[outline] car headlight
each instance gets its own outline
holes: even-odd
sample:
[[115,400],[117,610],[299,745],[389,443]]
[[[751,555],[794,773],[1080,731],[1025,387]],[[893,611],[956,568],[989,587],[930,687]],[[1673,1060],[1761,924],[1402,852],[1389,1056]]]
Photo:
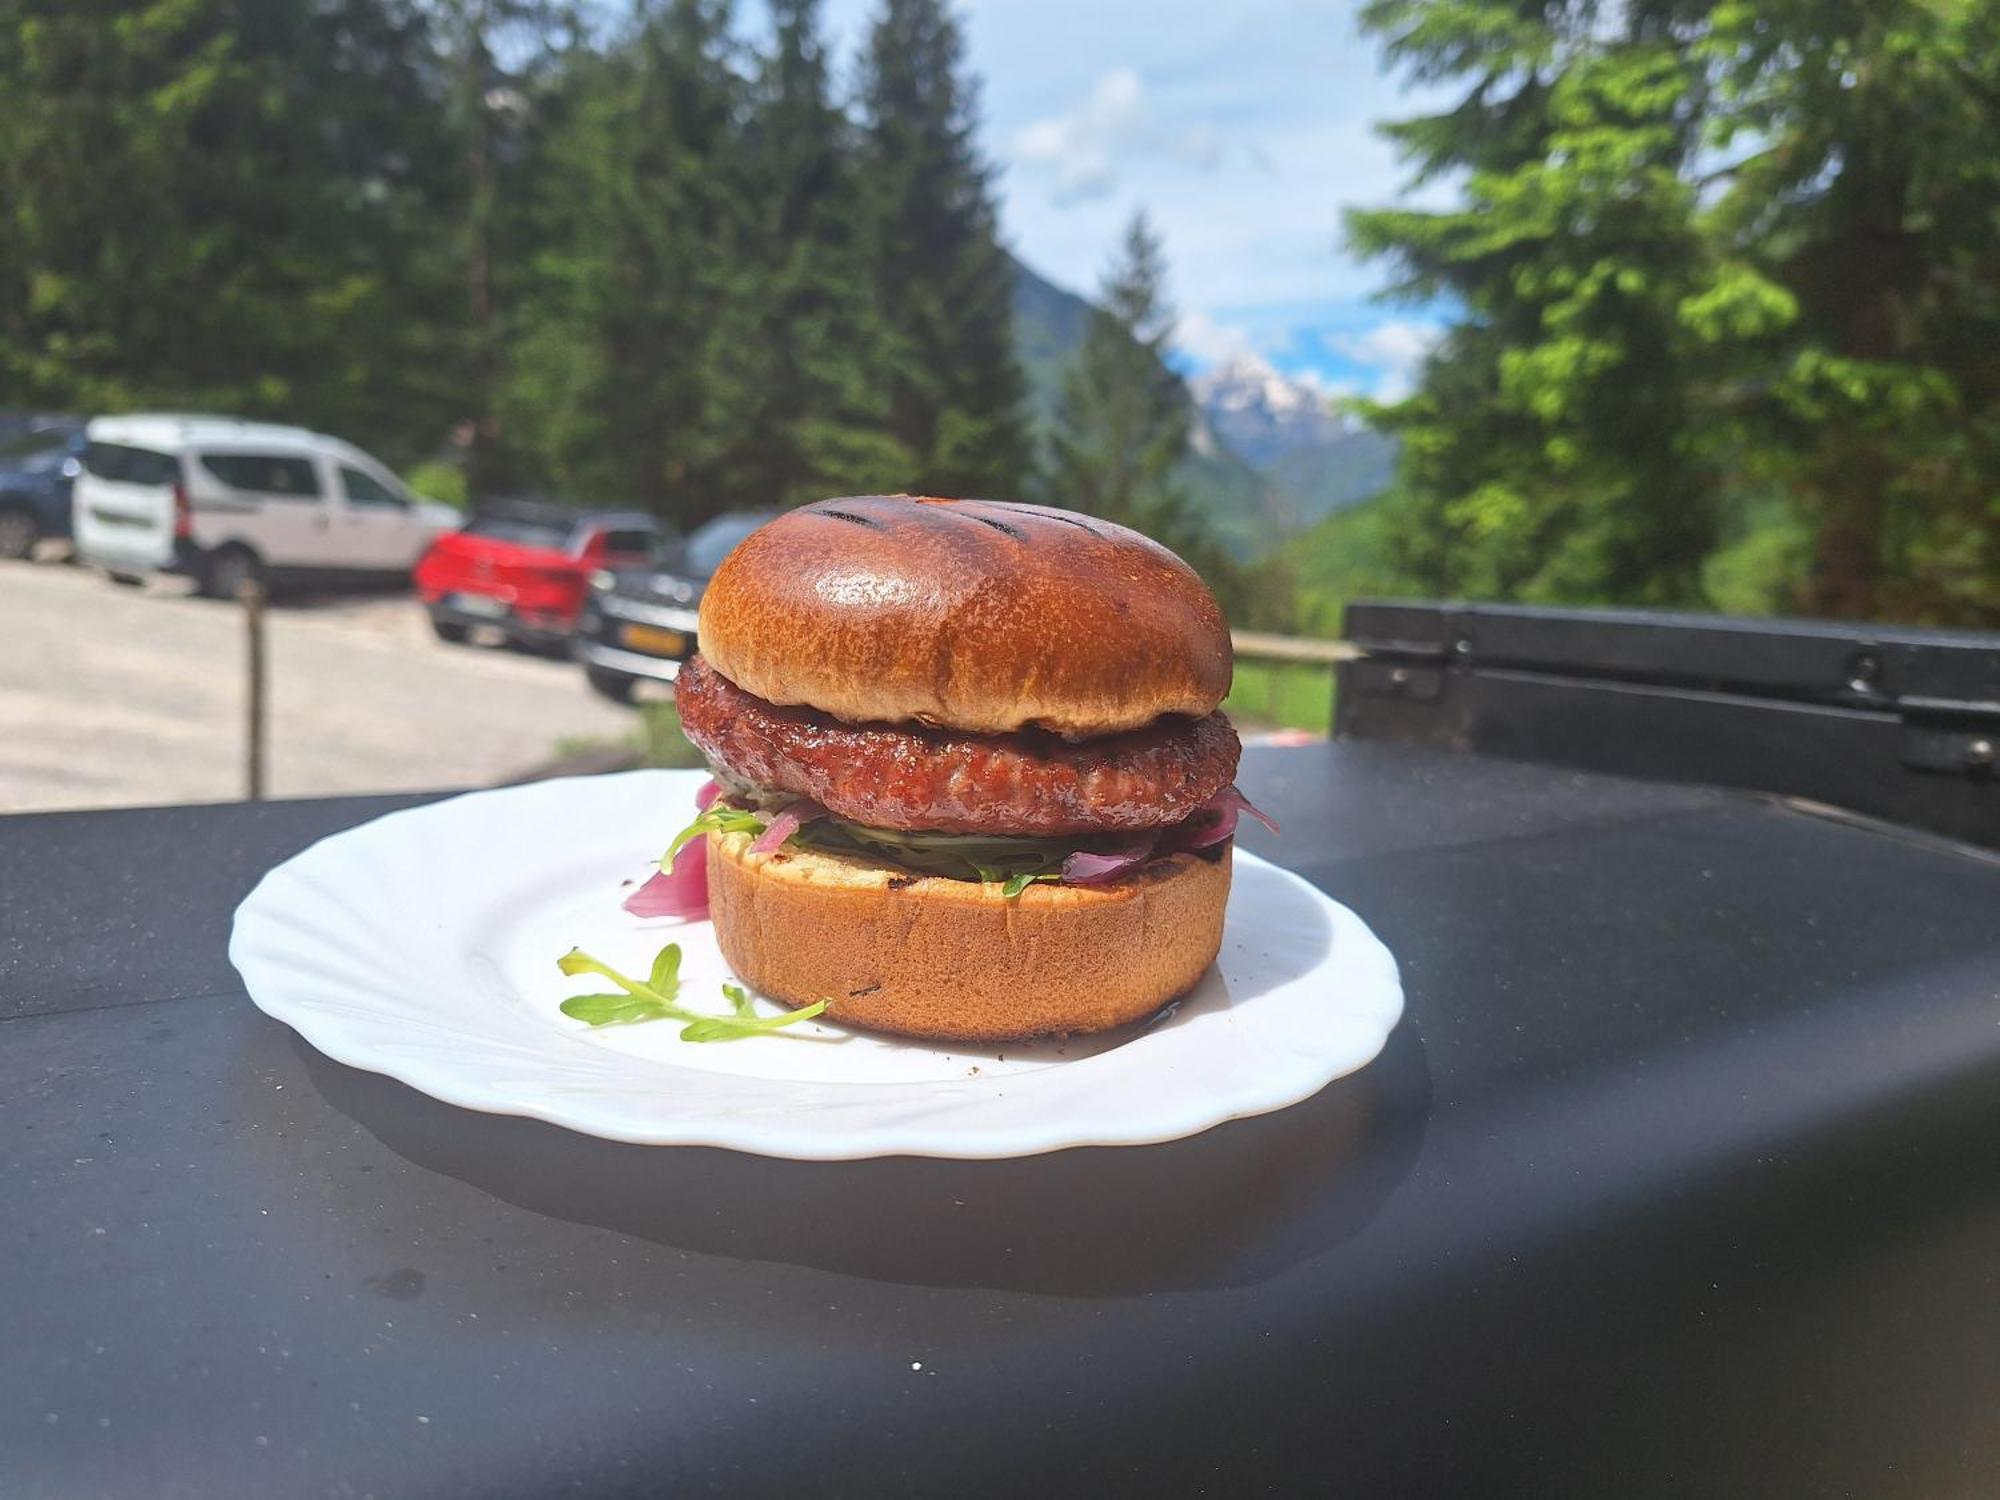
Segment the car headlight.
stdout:
[[615,575],[611,571],[601,569],[593,572],[589,579],[589,586],[593,591],[601,593],[608,592],[615,587],[616,581]]

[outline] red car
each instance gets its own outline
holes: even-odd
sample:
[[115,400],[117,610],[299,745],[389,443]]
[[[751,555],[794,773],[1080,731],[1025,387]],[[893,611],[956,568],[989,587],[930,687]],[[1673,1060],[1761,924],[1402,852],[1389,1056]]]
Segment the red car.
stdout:
[[562,646],[572,636],[593,575],[603,569],[643,565],[652,559],[666,538],[657,521],[641,513],[580,512],[548,503],[513,502],[482,509],[460,530],[440,536],[414,567],[413,580],[439,639],[462,643],[474,625],[496,626],[515,643],[540,647]]

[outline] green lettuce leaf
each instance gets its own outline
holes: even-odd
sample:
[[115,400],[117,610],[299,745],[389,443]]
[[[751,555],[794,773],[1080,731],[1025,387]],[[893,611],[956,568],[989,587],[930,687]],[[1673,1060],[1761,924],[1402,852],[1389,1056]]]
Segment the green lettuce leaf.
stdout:
[[1010,899],[1036,880],[1060,878],[1063,858],[1078,845],[1075,839],[1014,838],[881,829],[828,817],[802,827],[792,840],[803,845],[893,864],[917,873],[967,881],[1004,883]]
[[795,1023],[820,1015],[827,1007],[826,1000],[773,1017],[758,1016],[749,995],[739,986],[724,983],[722,990],[732,1009],[728,1015],[711,1015],[686,1008],[677,1002],[681,956],[679,944],[669,944],[657,955],[646,982],[635,981],[577,948],[557,962],[564,975],[592,974],[611,980],[622,993],[599,993],[571,997],[560,1004],[562,1012],[593,1027],[668,1019],[684,1022],[680,1039],[692,1042],[726,1041],[776,1032]]
[[[1033,882],[1060,882],[1064,859],[1075,851],[1095,848],[1090,837],[1036,838],[881,829],[822,814],[803,824],[786,842],[791,845],[859,857],[923,875],[973,882],[1002,884],[1005,899],[1017,898]],[[669,870],[680,849],[693,838],[708,833],[762,833],[775,813],[799,802],[794,796],[736,787],[715,802],[675,837],[660,865]]]
[[676,857],[682,848],[694,838],[710,833],[730,833],[734,832],[761,833],[766,825],[765,819],[756,813],[718,799],[677,834],[660,860],[660,869],[671,872]]

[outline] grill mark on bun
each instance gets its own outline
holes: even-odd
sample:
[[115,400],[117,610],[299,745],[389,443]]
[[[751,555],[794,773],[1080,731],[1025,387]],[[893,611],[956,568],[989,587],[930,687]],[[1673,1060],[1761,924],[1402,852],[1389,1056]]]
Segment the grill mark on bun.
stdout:
[[845,510],[821,506],[810,507],[812,514],[819,515],[871,529],[881,529],[882,525],[880,521]]
[[1018,526],[983,515],[968,514],[966,518],[995,530],[1015,540],[1025,540],[1026,533]]
[[985,502],[994,508],[1036,520],[1055,522],[1075,527],[1094,537],[1101,537],[1102,533],[1082,519],[1073,515],[1044,511],[1034,511],[1019,507],[991,502]]

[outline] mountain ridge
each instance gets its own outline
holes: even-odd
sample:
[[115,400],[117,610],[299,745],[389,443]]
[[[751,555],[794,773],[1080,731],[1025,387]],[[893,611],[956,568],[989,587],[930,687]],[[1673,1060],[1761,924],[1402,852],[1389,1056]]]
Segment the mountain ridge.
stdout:
[[[1240,561],[1253,560],[1337,511],[1371,498],[1387,485],[1397,452],[1394,440],[1353,423],[1307,384],[1289,379],[1262,360],[1241,356],[1187,380],[1193,420],[1189,450],[1176,475],[1202,509],[1220,543]],[[1059,406],[1065,366],[1082,342],[1094,307],[1089,300],[1047,280],[1015,256],[1014,317],[1017,354],[1027,380],[1029,411],[1037,449],[1045,453]]]

